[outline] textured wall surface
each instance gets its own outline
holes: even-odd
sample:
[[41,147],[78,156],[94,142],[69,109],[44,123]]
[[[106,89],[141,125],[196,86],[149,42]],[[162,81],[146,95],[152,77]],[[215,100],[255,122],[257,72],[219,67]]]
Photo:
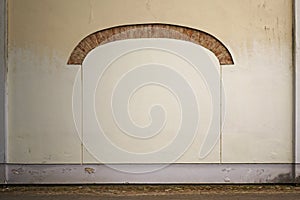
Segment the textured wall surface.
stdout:
[[122,1],[116,0],[25,0],[10,0],[8,6],[9,11],[8,60],[8,161],[12,163],[82,163],[90,155],[86,154],[78,137],[74,123],[72,109],[72,93],[76,74],[80,69],[79,65],[66,65],[70,55],[76,46],[82,39],[90,34],[100,30],[116,26],[146,23],[162,23],[180,25],[197,29],[211,34],[223,42],[233,56],[234,66],[221,66],[221,77],[223,81],[225,92],[222,96],[225,100],[225,104],[221,105],[221,109],[225,108],[225,118],[221,135],[221,140],[217,147],[220,151],[218,161],[225,162],[266,163],[271,162],[277,163],[292,162],[292,70],[292,0],[225,0],[214,0],[210,1],[202,0],[177,1],[173,0],[126,0]]

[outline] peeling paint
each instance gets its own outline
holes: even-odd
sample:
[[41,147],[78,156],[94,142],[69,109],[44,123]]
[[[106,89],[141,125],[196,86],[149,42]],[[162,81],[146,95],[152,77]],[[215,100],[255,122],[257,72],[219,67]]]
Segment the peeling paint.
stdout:
[[255,172],[259,175],[262,175],[264,173],[264,169],[259,169]]
[[89,174],[91,174],[95,173],[95,169],[93,168],[88,167],[84,168],[84,171]]
[[235,170],[231,168],[226,168],[221,170],[224,172],[228,172],[227,173],[231,171],[231,170]]
[[224,179],[225,180],[223,181],[227,183],[231,181],[229,177],[225,177]]
[[32,175],[39,175],[40,173],[40,171],[30,170],[27,172]]
[[19,168],[17,169],[12,169],[11,172],[16,175],[23,174],[24,172],[23,168]]
[[62,173],[71,173],[72,171],[72,169],[70,168],[63,168],[62,171]]

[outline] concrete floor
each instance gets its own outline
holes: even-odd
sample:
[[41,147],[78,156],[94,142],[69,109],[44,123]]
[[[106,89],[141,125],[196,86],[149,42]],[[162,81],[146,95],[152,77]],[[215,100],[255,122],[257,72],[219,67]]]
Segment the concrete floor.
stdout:
[[48,200],[100,200],[104,199],[109,200],[121,199],[128,200],[146,200],[150,199],[163,200],[177,200],[181,199],[194,200],[198,199],[201,200],[241,200],[239,199],[248,200],[277,200],[281,199],[288,200],[296,200],[300,199],[300,187],[284,185],[226,185],[214,185],[210,186],[206,185],[130,185],[87,185],[85,186],[2,186],[0,193],[0,200],[41,200],[39,199]]

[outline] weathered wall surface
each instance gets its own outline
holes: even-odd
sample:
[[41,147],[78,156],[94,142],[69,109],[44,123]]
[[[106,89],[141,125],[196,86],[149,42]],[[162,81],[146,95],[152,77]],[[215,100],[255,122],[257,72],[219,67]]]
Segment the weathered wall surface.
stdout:
[[[6,19],[6,2],[4,1],[0,1],[0,53],[0,103],[0,139],[1,137],[0,144],[0,163],[4,163],[5,161],[5,156],[6,142],[5,138],[6,126],[5,113],[6,107],[5,109],[6,99],[5,93],[6,81],[6,30],[7,26]],[[0,169],[0,181],[2,181],[2,169]]]
[[[88,161],[93,158],[84,158],[80,140],[77,135],[72,112],[72,94],[75,77],[80,67],[66,64],[70,54],[79,41],[91,33],[106,28],[122,25],[154,22],[181,25],[198,29],[212,34],[225,44],[233,56],[235,62],[234,66],[222,66],[222,75],[225,91],[224,97],[226,102],[225,106],[226,114],[220,143],[214,149],[214,155],[218,155],[218,159],[208,160],[212,162],[244,162],[248,163],[265,162],[279,163],[292,161],[292,17],[292,1],[282,0],[225,0],[202,1],[196,0],[183,1],[167,0],[123,0],[62,0],[10,0],[8,6],[8,43],[9,47],[8,56],[8,126],[8,163],[80,163],[84,160]],[[187,161],[193,162],[192,158]]]
[[300,5],[299,1],[295,1],[294,10],[295,8],[295,29],[294,33],[295,41],[295,47],[294,45],[295,51],[295,68],[296,66],[295,73],[295,88],[296,86],[295,93],[295,99],[296,97],[295,104],[296,104],[295,109],[295,113],[296,117],[295,122],[295,161],[296,165],[295,170],[295,175],[296,177],[300,177],[300,145],[299,129],[300,121],[299,116],[298,118],[300,111],[299,102],[300,92],[299,94],[300,82],[299,78],[300,72],[300,67],[299,69],[300,63],[300,39],[299,35],[300,29]]

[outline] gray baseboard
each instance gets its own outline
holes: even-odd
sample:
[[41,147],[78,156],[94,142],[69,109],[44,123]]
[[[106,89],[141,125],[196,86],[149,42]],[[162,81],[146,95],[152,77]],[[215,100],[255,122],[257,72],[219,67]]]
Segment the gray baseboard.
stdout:
[[0,184],[5,184],[6,182],[6,170],[5,172],[6,166],[4,164],[0,164]]
[[[102,164],[81,165],[71,164],[42,164],[38,165],[10,164],[2,164],[2,167],[5,166],[7,175],[7,184],[95,184],[125,184],[129,183],[136,184],[158,184],[162,183],[169,184],[177,183],[186,184],[211,184],[264,183],[295,183],[294,164],[172,164],[162,169],[152,172],[136,174],[132,173],[121,172]],[[138,170],[161,165],[151,165],[125,164],[123,165],[117,165],[118,167],[134,169]]]
[[300,163],[296,164],[295,165],[295,173],[294,174],[295,178],[294,182],[298,184],[300,184]]

